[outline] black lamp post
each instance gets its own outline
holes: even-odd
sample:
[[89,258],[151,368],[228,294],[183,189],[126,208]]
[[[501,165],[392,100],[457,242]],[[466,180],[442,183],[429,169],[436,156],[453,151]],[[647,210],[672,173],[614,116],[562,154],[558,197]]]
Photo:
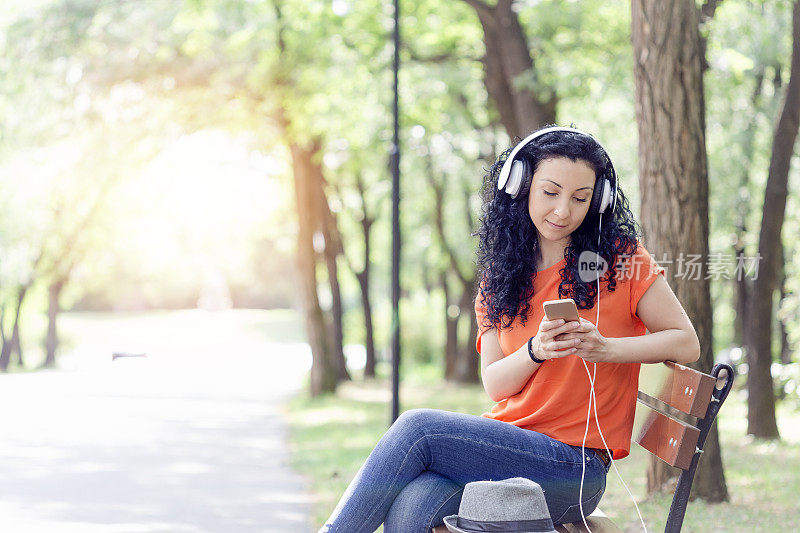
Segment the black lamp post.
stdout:
[[399,165],[400,157],[399,132],[399,108],[398,85],[400,36],[399,23],[399,0],[394,0],[394,59],[393,63],[394,79],[394,93],[393,108],[394,124],[393,143],[391,151],[392,191],[392,283],[392,320],[391,324],[392,336],[392,423],[399,417],[399,376],[400,354],[400,316],[399,312],[400,290],[399,270],[400,266],[400,249],[401,241],[399,215],[400,185]]

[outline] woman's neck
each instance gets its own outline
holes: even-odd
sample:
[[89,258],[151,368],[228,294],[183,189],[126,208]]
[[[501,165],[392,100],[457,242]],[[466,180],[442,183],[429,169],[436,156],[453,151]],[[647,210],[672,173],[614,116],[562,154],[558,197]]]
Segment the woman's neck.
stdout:
[[559,242],[550,241],[539,238],[539,257],[537,257],[537,270],[543,270],[552,266],[564,259],[564,253],[568,242],[559,241]]

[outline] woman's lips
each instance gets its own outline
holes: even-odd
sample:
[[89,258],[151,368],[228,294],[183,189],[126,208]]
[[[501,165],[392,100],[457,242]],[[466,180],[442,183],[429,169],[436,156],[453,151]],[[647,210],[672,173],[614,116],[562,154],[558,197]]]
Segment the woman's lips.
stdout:
[[545,221],[552,226],[557,229],[562,229],[566,227],[566,225],[558,225],[553,223],[549,221]]

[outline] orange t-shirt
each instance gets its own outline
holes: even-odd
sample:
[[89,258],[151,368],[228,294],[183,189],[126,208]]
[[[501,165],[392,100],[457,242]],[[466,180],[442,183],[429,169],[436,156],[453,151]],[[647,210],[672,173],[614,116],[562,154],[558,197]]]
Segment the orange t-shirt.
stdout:
[[[548,360],[536,370],[523,388],[516,394],[495,404],[491,411],[481,416],[508,422],[520,427],[537,431],[567,444],[580,446],[584,435],[591,383],[581,359],[574,354],[562,358]],[[610,292],[601,280],[599,332],[604,336],[615,338],[644,335],[647,329],[636,314],[638,302],[659,274],[665,272],[639,244],[636,253],[624,261],[624,270],[617,267],[615,291]],[[598,414],[603,435],[615,459],[628,456],[638,385],[639,363],[597,363],[595,386]],[[545,301],[559,299],[558,289],[561,279],[559,272],[566,262],[562,261],[536,274],[528,319],[523,327],[518,316],[508,328],[498,329],[499,342],[504,356],[512,354],[536,334],[544,313],[542,305]],[[592,410],[586,447],[604,448]],[[488,328],[483,323],[486,311],[478,296],[475,307],[479,329],[476,348],[480,354],[481,336]],[[579,311],[579,316],[595,323],[598,304],[592,309]],[[593,367],[591,363],[587,363],[590,373]]]

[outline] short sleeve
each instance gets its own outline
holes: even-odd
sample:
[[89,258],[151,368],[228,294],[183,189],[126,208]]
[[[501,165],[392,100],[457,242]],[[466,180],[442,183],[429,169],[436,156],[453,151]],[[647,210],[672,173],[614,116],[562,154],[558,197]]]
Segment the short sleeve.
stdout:
[[482,300],[481,292],[479,291],[475,299],[475,313],[477,322],[478,330],[476,338],[476,350],[480,355],[481,349],[481,336],[492,327],[490,326],[486,326],[484,322],[486,318],[486,307]]
[[636,315],[638,304],[641,298],[659,275],[665,276],[665,270],[656,262],[645,248],[639,244],[634,254],[626,259],[622,262],[623,267],[618,273],[622,280],[630,279],[630,309],[631,315]]

